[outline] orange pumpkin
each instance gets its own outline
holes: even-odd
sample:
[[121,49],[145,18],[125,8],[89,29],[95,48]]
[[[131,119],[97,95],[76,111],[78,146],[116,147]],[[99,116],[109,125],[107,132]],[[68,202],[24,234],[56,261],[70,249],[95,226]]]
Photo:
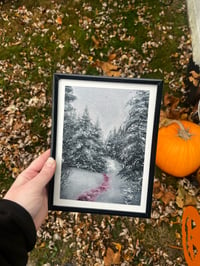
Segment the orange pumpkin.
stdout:
[[183,177],[188,175],[192,173],[197,170],[200,165],[200,126],[194,123],[187,121],[171,120],[167,125],[160,128],[158,132],[157,152],[156,157],[156,165],[162,170],[167,173],[177,177]]

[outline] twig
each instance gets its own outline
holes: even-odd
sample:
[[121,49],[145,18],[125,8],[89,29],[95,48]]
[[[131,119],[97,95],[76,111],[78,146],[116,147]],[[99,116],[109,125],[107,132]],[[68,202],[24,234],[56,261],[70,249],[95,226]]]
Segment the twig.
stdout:
[[175,249],[182,250],[184,248],[176,246],[172,245],[168,245],[168,247]]

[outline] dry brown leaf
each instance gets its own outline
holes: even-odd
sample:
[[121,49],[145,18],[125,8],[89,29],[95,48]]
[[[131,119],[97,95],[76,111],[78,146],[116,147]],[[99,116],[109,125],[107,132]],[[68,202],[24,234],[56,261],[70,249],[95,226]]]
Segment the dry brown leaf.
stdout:
[[120,262],[121,253],[120,255],[121,249],[121,244],[113,242],[113,243],[118,250],[116,253],[109,247],[107,249],[106,256],[104,258],[104,262],[105,266],[112,266],[113,264],[118,265],[122,262]]
[[160,113],[160,122],[161,124],[163,120],[167,118],[167,115],[165,111],[163,110],[161,110]]
[[170,191],[166,191],[168,192],[165,192],[161,199],[164,204],[167,205],[170,201],[174,201],[176,199],[176,195],[172,192]]
[[15,167],[12,169],[13,174],[18,174],[19,173],[19,169]]
[[108,60],[111,61],[115,59],[117,55],[114,53],[112,55],[111,53],[108,57]]
[[157,194],[160,190],[161,188],[161,184],[159,180],[155,180],[153,186],[153,194]]
[[199,83],[199,80],[194,78],[195,77],[191,76],[189,78],[190,83],[191,81],[195,87],[198,87]]
[[177,52],[173,54],[172,53],[171,57],[176,58],[178,58],[179,54]]
[[179,186],[177,193],[176,199],[176,203],[179,208],[183,208],[185,206],[190,206],[188,205],[196,206],[197,200],[195,196],[191,196],[182,186]]
[[176,108],[178,106],[180,99],[174,96],[169,94],[170,93],[166,93],[164,96],[164,106],[171,106],[172,108]]
[[171,101],[171,109],[174,110],[176,109],[180,101],[180,99],[176,97],[172,96],[170,97]]
[[153,189],[155,189],[160,188],[161,184],[159,180],[155,180],[153,185]]
[[113,262],[114,251],[109,247],[108,247],[106,252],[106,256],[104,256],[104,262],[105,266],[111,266]]
[[176,204],[177,204],[179,208],[183,208],[184,206],[184,205],[186,194],[187,193],[183,187],[179,185],[176,198]]
[[175,232],[176,238],[177,239],[181,239],[181,234],[177,232]]
[[107,76],[112,76],[117,77],[121,75],[121,74],[118,70],[118,66],[111,64],[112,63],[97,60],[96,61],[94,65],[100,67]]
[[114,77],[118,77],[122,74],[118,71],[110,71],[106,73],[108,76]]
[[163,100],[164,106],[168,106],[169,105],[171,101],[170,100],[170,96],[168,92],[166,94],[165,92],[164,98],[164,102]]
[[181,120],[188,120],[188,114],[186,113],[182,113],[180,117]]
[[158,193],[154,193],[153,195],[155,199],[161,199],[163,197],[164,193],[163,191],[159,191]]
[[197,71],[192,70],[191,72],[190,70],[190,74],[191,74],[193,78],[198,79],[200,79],[200,73],[195,72]]
[[13,130],[18,130],[23,127],[23,124],[18,122],[16,122],[13,127]]
[[180,99],[174,96],[167,93],[164,96],[164,106],[167,107],[165,113],[166,117],[172,119],[179,119],[182,113],[185,112],[185,108],[178,108],[178,107],[180,100]]
[[135,253],[136,253],[134,249],[132,250],[126,250],[123,257],[126,262],[129,262],[133,261],[134,257],[135,257]]
[[94,43],[96,48],[98,48],[100,44],[100,41],[96,39],[97,38],[93,35],[91,38]]
[[193,196],[187,193],[184,204],[184,206],[196,206],[197,202],[197,201],[196,197]]
[[58,16],[56,19],[56,23],[59,25],[62,25],[62,18]]
[[113,257],[113,264],[116,264],[117,265],[121,263],[120,260],[120,252],[116,252]]
[[142,232],[144,232],[146,227],[145,228],[145,223],[140,223],[139,226],[139,230]]
[[43,248],[47,245],[45,244],[47,243],[43,242],[40,244],[41,245],[37,247],[39,248]]
[[118,251],[122,251],[121,250],[122,247],[120,243],[112,242],[115,246]]

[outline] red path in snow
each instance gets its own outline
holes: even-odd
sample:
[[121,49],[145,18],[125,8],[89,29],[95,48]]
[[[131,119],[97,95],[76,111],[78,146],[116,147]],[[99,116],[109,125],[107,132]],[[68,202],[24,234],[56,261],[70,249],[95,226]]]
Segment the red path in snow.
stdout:
[[98,187],[85,192],[78,196],[77,200],[88,201],[95,201],[98,196],[102,193],[108,190],[109,186],[109,177],[104,173],[103,175],[104,179],[103,183],[99,186]]

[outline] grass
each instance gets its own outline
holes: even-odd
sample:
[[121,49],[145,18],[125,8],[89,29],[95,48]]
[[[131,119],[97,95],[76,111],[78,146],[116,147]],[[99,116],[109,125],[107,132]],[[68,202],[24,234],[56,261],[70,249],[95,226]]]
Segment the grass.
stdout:
[[[120,61],[120,57],[125,53],[129,56],[135,48],[140,58],[144,59],[154,53],[149,63],[149,68],[152,72],[141,73],[140,76],[146,78],[159,78],[164,80],[164,91],[170,91],[166,75],[174,71],[174,80],[180,80],[180,75],[184,74],[177,70],[177,65],[170,56],[176,52],[181,53],[179,46],[182,37],[185,33],[183,29],[188,24],[186,11],[177,12],[183,4],[183,0],[174,0],[170,6],[163,6],[158,0],[136,0],[134,4],[127,0],[116,0],[117,6],[113,7],[112,1],[108,1],[107,6],[103,8],[103,2],[90,0],[73,1],[21,0],[6,1],[1,6],[1,12],[5,15],[4,19],[0,16],[0,40],[1,44],[0,51],[0,60],[4,60],[9,63],[0,74],[0,85],[7,101],[0,102],[1,109],[5,109],[12,101],[28,102],[35,94],[33,89],[37,84],[44,83],[44,87],[47,98],[46,106],[40,108],[27,105],[23,112],[27,120],[32,119],[33,121],[29,128],[30,132],[30,137],[37,136],[38,140],[26,146],[24,152],[32,154],[44,147],[48,146],[47,141],[49,128],[41,125],[51,116],[51,102],[52,80],[53,73],[64,71],[69,68],[71,72],[76,74],[85,73],[89,75],[103,75],[93,64],[97,60],[108,60],[109,53],[117,53],[116,63]],[[171,228],[165,224],[158,227],[147,226],[144,232],[139,231],[132,218],[117,219],[114,228],[107,217],[107,227],[111,229],[107,240],[118,242],[123,241],[120,236],[125,224],[129,230],[134,243],[139,239],[143,246],[142,254],[134,261],[139,263],[143,256],[147,254],[150,248],[155,249],[161,247],[174,259],[183,253],[168,249],[167,243],[175,243],[175,232],[181,228]],[[76,242],[76,237],[74,236],[65,242],[57,240],[51,249],[49,247],[50,241],[43,239],[44,245],[39,242],[31,254],[31,261],[37,265],[42,265],[49,262],[53,265],[62,265],[73,260],[76,256],[77,245],[70,248],[70,244]],[[8,189],[12,181],[11,173],[3,161],[0,165],[0,186],[4,189]],[[145,54],[141,46],[147,41],[162,42],[158,48],[152,47]],[[100,229],[104,216],[94,215],[93,219]],[[130,40],[119,40],[123,33],[134,38]],[[91,36],[95,36],[100,43],[99,47],[95,47]],[[56,23],[56,16],[62,16],[62,26]],[[168,184],[176,185],[176,179],[170,178]],[[161,178],[162,173],[156,168],[156,177]],[[88,26],[84,26],[83,19],[91,21]],[[63,216],[67,221],[69,217],[66,212]],[[25,21],[30,15],[31,19],[29,23]],[[21,66],[16,73],[16,65]],[[97,28],[101,21],[106,22]],[[55,231],[50,230],[51,238]],[[163,33],[163,26],[168,29]],[[93,245],[92,238],[88,240]],[[137,58],[135,58],[136,66],[137,70]],[[48,29],[45,34],[43,29]],[[74,39],[77,44],[72,44]],[[87,58],[92,58],[91,63]],[[164,15],[160,14],[164,10]],[[114,38],[110,36],[116,34]],[[170,34],[174,38],[169,38]],[[123,67],[123,62],[119,67]],[[17,143],[17,139],[12,140]],[[59,48],[60,43],[62,48]]]

